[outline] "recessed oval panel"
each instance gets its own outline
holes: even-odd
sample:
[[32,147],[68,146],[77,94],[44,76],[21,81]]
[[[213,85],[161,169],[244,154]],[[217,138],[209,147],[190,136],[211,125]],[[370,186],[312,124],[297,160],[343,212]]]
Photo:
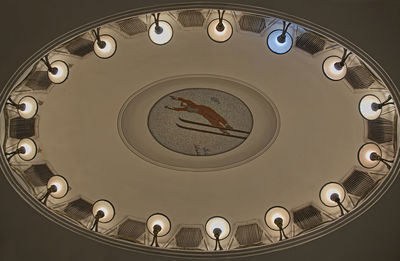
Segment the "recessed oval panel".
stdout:
[[253,159],[268,148],[278,136],[279,128],[279,114],[272,102],[267,96],[250,85],[235,79],[213,75],[184,75],[158,81],[147,86],[131,96],[123,105],[118,120],[118,128],[122,139],[129,149],[144,159],[161,166],[180,170],[207,171],[233,167]]

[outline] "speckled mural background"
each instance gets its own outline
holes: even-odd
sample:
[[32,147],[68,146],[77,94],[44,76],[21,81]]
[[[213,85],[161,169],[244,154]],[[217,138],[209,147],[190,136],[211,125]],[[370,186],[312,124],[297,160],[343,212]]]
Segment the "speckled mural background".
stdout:
[[[251,131],[253,124],[253,120],[251,112],[247,106],[238,98],[228,93],[214,89],[198,88],[190,88],[181,90],[168,94],[156,102],[150,111],[148,119],[148,126],[151,133],[158,142],[165,147],[176,152],[188,155],[199,156],[206,156],[220,154],[231,150],[243,143]],[[205,124],[211,126],[198,125],[184,120]]]

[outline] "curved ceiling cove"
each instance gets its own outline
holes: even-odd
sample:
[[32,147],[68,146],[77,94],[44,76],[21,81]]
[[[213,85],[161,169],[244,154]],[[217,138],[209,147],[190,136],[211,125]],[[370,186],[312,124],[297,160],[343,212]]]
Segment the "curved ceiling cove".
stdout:
[[2,96],[1,133],[3,147],[0,159],[2,169],[10,183],[23,198],[44,215],[75,232],[117,247],[154,254],[202,258],[248,256],[287,248],[318,238],[343,226],[370,208],[388,188],[398,174],[398,111],[399,93],[390,79],[377,63],[356,46],[330,31],[298,18],[269,10],[233,5],[225,9],[212,5],[188,4],[166,6],[158,10],[135,10],[103,19],[101,23],[80,28],[47,49],[40,52],[10,79]]

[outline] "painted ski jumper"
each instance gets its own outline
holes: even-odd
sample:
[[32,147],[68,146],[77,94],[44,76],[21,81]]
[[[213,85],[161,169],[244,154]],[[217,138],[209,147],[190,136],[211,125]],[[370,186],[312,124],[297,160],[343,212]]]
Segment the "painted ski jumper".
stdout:
[[[165,106],[165,108],[177,111],[186,111],[192,113],[196,113],[200,115],[206,119],[212,126],[224,128],[233,129],[232,128],[228,123],[226,119],[224,118],[214,110],[208,106],[196,104],[196,103],[190,100],[181,97],[169,96],[174,100],[182,101],[181,102],[181,107],[173,107]],[[226,134],[230,134],[229,133],[228,131],[223,129],[219,129],[222,133]]]

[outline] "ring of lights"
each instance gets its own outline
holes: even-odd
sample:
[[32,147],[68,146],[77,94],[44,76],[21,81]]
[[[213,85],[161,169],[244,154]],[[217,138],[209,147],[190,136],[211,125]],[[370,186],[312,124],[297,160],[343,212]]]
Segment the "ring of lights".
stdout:
[[[13,187],[29,204],[39,212],[48,218],[73,231],[83,235],[120,248],[142,252],[172,256],[195,257],[199,258],[220,257],[246,256],[270,252],[300,244],[322,236],[341,227],[347,223],[353,220],[367,210],[378,200],[394,181],[399,171],[399,164],[397,160],[393,163],[391,172],[382,183],[379,189],[375,189],[361,205],[340,219],[327,226],[322,230],[316,230],[277,244],[238,250],[208,253],[197,253],[192,251],[152,248],[123,241],[112,239],[77,226],[67,219],[44,207],[24,189],[14,175],[12,170],[7,162],[3,150],[0,159],[0,166],[7,179]],[[88,30],[105,23],[143,13],[183,8],[194,8],[198,7],[205,8],[221,8],[219,4],[209,4],[184,4],[166,5],[162,7],[134,10],[111,16],[80,28],[60,37],[50,44],[46,46],[24,63],[10,79],[7,83],[4,90],[1,95],[1,103],[3,107],[9,94],[24,72],[35,62],[49,51],[61,43],[80,33]],[[299,18],[270,10],[242,5],[232,5],[228,6],[233,9],[271,16],[291,21],[295,23],[306,27],[312,30],[320,32],[341,44],[349,48],[359,57],[368,63],[381,78],[392,95],[394,100],[397,105],[400,101],[400,94],[388,75],[384,71],[374,60],[356,46],[334,33],[326,29]],[[224,4],[224,8],[228,7]]]

